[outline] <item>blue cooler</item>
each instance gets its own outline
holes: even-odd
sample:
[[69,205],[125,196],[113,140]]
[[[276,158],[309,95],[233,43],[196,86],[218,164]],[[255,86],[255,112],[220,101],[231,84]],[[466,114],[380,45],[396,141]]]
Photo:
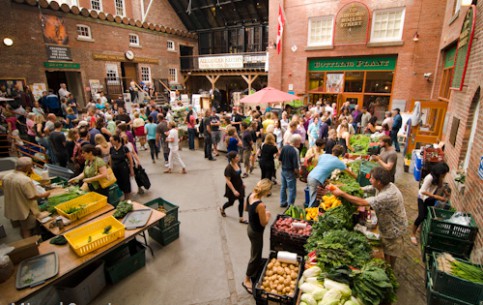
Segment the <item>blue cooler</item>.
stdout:
[[416,181],[420,181],[421,179],[421,171],[420,167],[419,170],[416,166],[414,169],[414,173],[413,174]]

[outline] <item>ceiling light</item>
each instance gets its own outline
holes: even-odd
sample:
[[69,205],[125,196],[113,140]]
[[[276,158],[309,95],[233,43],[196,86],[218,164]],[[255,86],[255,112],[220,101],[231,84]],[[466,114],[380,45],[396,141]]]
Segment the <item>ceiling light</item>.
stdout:
[[418,32],[416,32],[413,37],[413,41],[416,42],[420,41],[419,40],[419,36]]
[[3,41],[4,45],[8,47],[12,46],[13,45],[13,41],[12,39],[7,37],[8,38],[4,38]]

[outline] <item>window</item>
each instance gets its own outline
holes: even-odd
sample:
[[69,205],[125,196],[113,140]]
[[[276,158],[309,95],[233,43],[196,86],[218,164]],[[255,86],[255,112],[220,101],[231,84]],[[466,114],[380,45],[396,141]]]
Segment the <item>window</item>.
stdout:
[[167,49],[170,51],[175,51],[175,45],[174,41],[168,40],[167,43]]
[[70,6],[78,6],[78,1],[76,0],[49,0],[48,2],[56,1],[59,5],[66,4]]
[[129,44],[132,46],[139,46],[139,39],[138,35],[134,34],[129,34]]
[[124,0],[115,0],[116,15],[123,16],[125,15],[124,4]]
[[451,92],[450,88],[451,86],[454,73],[454,64],[456,49],[456,44],[451,47],[445,51],[444,55],[444,59],[443,74],[440,87],[439,95],[439,99],[446,101],[449,101]]
[[177,80],[177,69],[175,68],[169,68],[168,75],[169,73],[169,82],[171,83],[175,83],[179,82]]
[[454,0],[453,9],[453,16],[457,15],[460,11],[461,7],[461,0]]
[[386,42],[401,41],[402,39],[403,26],[404,22],[405,8],[394,8],[392,9],[374,11],[373,16],[371,32],[371,42]]
[[91,3],[91,8],[94,10],[98,11],[102,11],[102,0],[92,0],[90,1]]
[[319,17],[309,19],[308,46],[328,46],[332,45],[333,31],[333,16],[325,16]]
[[116,64],[106,64],[106,75],[107,83],[110,84],[117,84],[119,83],[119,79],[118,68]]
[[151,77],[150,68],[148,67],[141,67],[141,80],[144,82],[151,82]]
[[79,24],[78,26],[77,24],[77,35],[78,33],[77,39],[82,40],[92,40],[92,37],[91,30],[89,26]]

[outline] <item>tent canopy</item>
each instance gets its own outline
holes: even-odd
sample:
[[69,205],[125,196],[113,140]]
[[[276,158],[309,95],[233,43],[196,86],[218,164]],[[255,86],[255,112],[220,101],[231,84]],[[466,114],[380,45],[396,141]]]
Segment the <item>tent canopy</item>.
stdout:
[[247,96],[240,100],[240,103],[251,104],[262,104],[278,102],[290,101],[299,99],[299,97],[279,90],[271,87],[267,87],[253,94]]

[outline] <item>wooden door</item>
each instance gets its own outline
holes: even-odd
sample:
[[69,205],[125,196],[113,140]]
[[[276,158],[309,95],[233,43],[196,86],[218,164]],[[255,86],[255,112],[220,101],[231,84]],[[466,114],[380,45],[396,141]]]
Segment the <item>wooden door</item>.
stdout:
[[363,104],[363,95],[361,94],[343,94],[342,97],[342,106],[345,102],[349,101],[351,105],[351,108],[354,109],[355,105],[359,105],[359,109],[361,109]]

